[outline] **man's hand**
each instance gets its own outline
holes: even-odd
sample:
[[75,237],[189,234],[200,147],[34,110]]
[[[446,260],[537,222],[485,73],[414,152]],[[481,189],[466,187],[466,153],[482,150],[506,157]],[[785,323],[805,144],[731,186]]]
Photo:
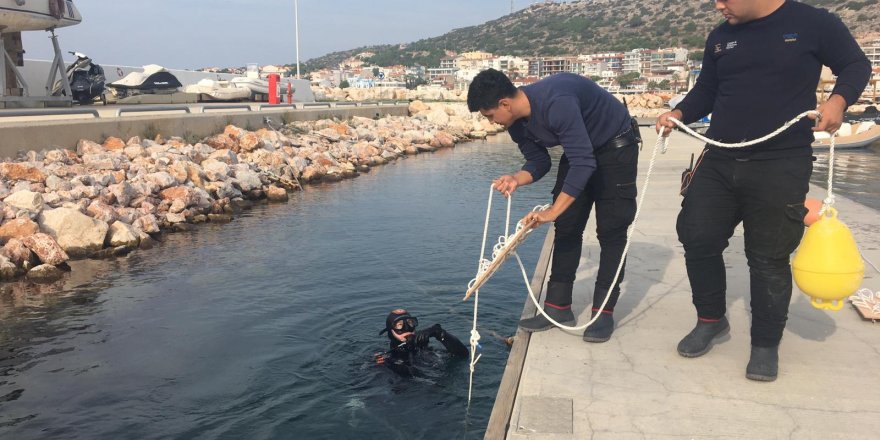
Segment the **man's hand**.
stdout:
[[683,116],[681,111],[676,109],[665,113],[660,115],[657,120],[655,128],[658,133],[662,133],[660,134],[664,137],[668,136],[675,127],[675,123],[668,119],[671,117],[681,120]]
[[536,228],[541,225],[548,222],[552,222],[557,219],[559,214],[557,214],[551,209],[543,211],[537,211],[531,212],[522,218],[521,222],[524,224],[528,224],[528,222],[535,221],[533,228]]
[[[825,131],[832,133],[836,132],[840,127],[843,121],[843,117],[846,106],[845,100],[841,95],[833,94],[828,100],[820,105],[817,110],[821,115],[821,117],[816,125],[812,130],[816,132]],[[809,118],[815,120],[816,116],[810,113]]]
[[493,188],[497,190],[502,193],[505,197],[509,197],[516,190],[519,185],[519,183],[515,177],[510,175],[503,175],[494,180],[493,181]]

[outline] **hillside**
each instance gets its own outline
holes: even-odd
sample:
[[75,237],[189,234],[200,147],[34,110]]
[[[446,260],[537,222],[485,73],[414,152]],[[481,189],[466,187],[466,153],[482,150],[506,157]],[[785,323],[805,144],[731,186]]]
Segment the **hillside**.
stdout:
[[[369,61],[378,65],[417,64],[432,67],[437,65],[447,49],[462,52],[479,50],[500,54],[524,56],[550,56],[675,46],[702,49],[707,33],[720,22],[721,17],[714,9],[714,2],[684,2],[672,0],[659,0],[655,2],[635,2],[619,0],[582,0],[564,3],[540,3],[480,25],[453,30],[441,36],[398,45],[367,46],[333,53],[306,61],[306,71],[339,65],[342,60],[362,52],[376,53]],[[806,3],[829,9],[843,19],[855,35],[880,30],[880,7],[877,0],[805,0]]]

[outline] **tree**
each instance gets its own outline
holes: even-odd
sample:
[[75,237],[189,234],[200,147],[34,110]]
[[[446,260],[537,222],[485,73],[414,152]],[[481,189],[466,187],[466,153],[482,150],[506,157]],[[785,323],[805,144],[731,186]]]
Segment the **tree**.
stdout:
[[380,73],[380,69],[378,67],[374,67],[372,70],[372,73],[374,78],[378,78]]
[[619,76],[617,79],[617,81],[621,87],[626,88],[632,83],[640,77],[640,72],[630,72]]
[[342,89],[348,88],[350,85],[348,81],[346,80],[342,80],[339,85],[339,88]]

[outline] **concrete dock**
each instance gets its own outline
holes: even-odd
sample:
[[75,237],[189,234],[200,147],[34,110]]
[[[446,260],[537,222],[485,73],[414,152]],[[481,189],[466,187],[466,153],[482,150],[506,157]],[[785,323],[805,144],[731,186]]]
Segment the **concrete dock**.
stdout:
[[[857,439],[880,438],[880,325],[862,319],[850,303],[837,313],[813,309],[808,298],[795,288],[781,348],[778,380],[769,384],[745,379],[750,347],[749,280],[740,226],[725,254],[728,271],[728,315],[732,331],[706,355],[691,360],[677,355],[676,344],[696,323],[682,249],[675,232],[675,220],[680,208],[679,179],[693,152],[699,154],[701,143],[683,134],[674,133],[668,154],[659,154],[640,219],[634,233],[622,295],[614,313],[617,328],[610,342],[599,344],[584,343],[581,332],[571,333],[557,329],[530,335],[518,330],[485,438],[532,439],[733,439]],[[880,218],[877,211],[837,196],[840,218],[850,226],[866,258],[880,264]],[[580,324],[588,320],[599,250],[592,218],[588,225],[580,268],[575,286],[573,308]],[[642,127],[646,142],[640,158],[639,192],[643,190],[644,177],[656,138],[652,128]],[[548,235],[532,286],[543,287],[551,239]],[[866,263],[864,287],[880,290],[880,275]],[[822,199],[825,190],[813,186],[810,196]],[[523,317],[536,314],[527,297]]]

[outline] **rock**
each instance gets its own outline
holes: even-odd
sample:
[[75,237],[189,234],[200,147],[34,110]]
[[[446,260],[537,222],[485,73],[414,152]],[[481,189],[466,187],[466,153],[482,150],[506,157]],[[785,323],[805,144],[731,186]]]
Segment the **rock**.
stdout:
[[449,122],[449,115],[445,111],[440,109],[430,111],[427,115],[427,121],[434,124],[442,126],[446,126]]
[[12,238],[2,247],[2,254],[7,257],[10,261],[18,267],[22,267],[26,264],[36,260],[36,257],[32,252],[21,240]]
[[225,134],[217,134],[219,135],[212,136],[204,140],[203,142],[208,145],[215,149],[220,150],[225,150],[230,151],[234,149],[238,149],[238,145],[236,140]]
[[415,100],[409,104],[408,109],[411,116],[427,111],[430,107],[423,102],[419,100]]
[[253,190],[262,189],[262,182],[259,176],[256,172],[249,170],[237,170],[235,173],[235,179],[233,183],[243,192],[248,192]]
[[44,207],[44,202],[41,194],[26,190],[23,191],[19,191],[12,194],[4,199],[4,203],[8,206],[18,209],[39,213]]
[[151,173],[144,176],[145,180],[150,183],[157,186],[160,190],[171,187],[177,183],[176,179],[166,172],[157,172],[155,173]]
[[82,156],[83,164],[86,168],[97,170],[110,170],[114,171],[120,169],[122,162],[121,156],[108,153],[102,153],[98,154],[86,154]]
[[115,247],[122,246],[132,248],[138,247],[140,241],[140,237],[137,229],[130,225],[117,221],[110,225],[109,234],[108,232],[106,244],[111,247]]
[[51,282],[60,279],[63,275],[63,271],[53,265],[47,264],[43,264],[30,269],[27,273],[27,278],[35,282]]
[[108,190],[113,194],[118,204],[122,206],[129,206],[132,200],[140,195],[134,187],[124,180],[123,182],[108,186]]
[[162,200],[167,200],[172,204],[175,200],[179,200],[184,203],[184,207],[191,206],[195,201],[195,193],[192,188],[185,186],[179,186],[177,187],[169,188],[160,192],[160,196]]
[[96,200],[91,203],[86,210],[87,215],[104,222],[108,224],[115,222],[118,218],[115,209],[111,206]]
[[160,230],[157,218],[152,214],[148,214],[138,218],[134,221],[133,226],[143,232],[150,234],[158,233]]
[[23,163],[0,163],[0,177],[9,181],[24,180],[30,182],[44,182],[47,176],[44,172],[37,168]]
[[168,167],[168,173],[175,179],[177,184],[183,184],[187,181],[189,174],[185,162],[176,162]]
[[54,175],[50,175],[45,179],[45,184],[47,188],[53,191],[57,191],[62,190],[69,191],[73,186],[70,180],[59,177]]
[[287,193],[285,189],[274,185],[270,185],[267,190],[266,194],[268,201],[273,202],[287,202],[289,198]]
[[248,132],[239,137],[238,141],[239,147],[241,151],[249,152],[263,147],[263,142],[261,138],[254,133]]
[[209,154],[209,159],[214,159],[225,163],[229,165],[234,165],[239,163],[237,155],[229,149],[219,149],[213,153]]
[[225,180],[228,178],[230,171],[229,165],[226,163],[213,158],[209,158],[201,163],[201,166],[207,178],[212,181],[218,181]]
[[116,150],[123,150],[126,145],[122,140],[116,137],[111,136],[104,140],[103,147],[107,150],[113,151]]
[[39,222],[41,229],[54,238],[69,256],[75,257],[86,256],[103,248],[109,225],[105,222],[85,215],[73,209],[63,208],[58,208],[51,210],[46,210],[39,216]]
[[180,223],[184,223],[186,222],[186,218],[184,214],[182,213],[174,213],[170,212],[166,214],[166,221],[169,223],[173,224]]
[[228,214],[218,214],[212,213],[207,215],[209,221],[213,223],[226,223],[232,221],[232,216]]
[[130,159],[128,160],[133,160],[140,157],[146,157],[147,153],[145,148],[138,144],[134,145],[131,145],[124,148],[123,151],[124,155]]
[[186,209],[186,202],[185,202],[181,199],[176,199],[174,200],[173,200],[171,205],[169,208],[169,212],[172,213],[179,213]]
[[39,226],[33,221],[28,218],[24,219],[16,219],[8,221],[1,226],[0,227],[0,243],[4,243],[13,238],[20,238],[32,235],[39,232]]
[[76,151],[79,156],[83,156],[89,154],[99,154],[104,153],[108,150],[101,145],[95,142],[86,139],[82,139],[78,142]]
[[56,266],[65,262],[70,259],[68,255],[52,237],[44,233],[36,233],[21,240],[24,245],[33,252],[42,263]]
[[453,147],[455,144],[455,140],[452,135],[446,132],[442,131],[438,131],[434,136],[434,137],[430,145],[436,148],[444,148]]
[[10,280],[16,277],[19,271],[17,266],[13,263],[4,255],[0,254],[0,280]]

